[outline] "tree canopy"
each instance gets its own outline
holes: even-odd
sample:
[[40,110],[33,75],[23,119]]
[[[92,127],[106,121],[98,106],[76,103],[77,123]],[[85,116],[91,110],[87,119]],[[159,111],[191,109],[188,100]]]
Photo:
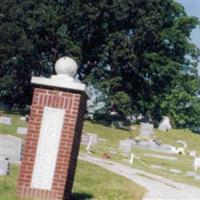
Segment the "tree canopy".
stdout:
[[197,71],[197,65],[200,52],[190,39],[190,33],[199,23],[198,18],[188,16],[182,6],[173,0],[79,0],[1,0],[0,5],[0,100],[6,103],[22,106],[30,103],[31,94],[30,85],[30,79],[32,75],[41,76],[49,76],[53,71],[53,65],[60,56],[72,56],[77,60],[80,67],[78,73],[81,80],[92,85],[103,92],[108,104],[107,112],[114,109],[124,118],[132,113],[141,113],[156,122],[163,115],[169,115],[174,121],[175,125],[182,127],[195,126],[200,123],[199,82]]

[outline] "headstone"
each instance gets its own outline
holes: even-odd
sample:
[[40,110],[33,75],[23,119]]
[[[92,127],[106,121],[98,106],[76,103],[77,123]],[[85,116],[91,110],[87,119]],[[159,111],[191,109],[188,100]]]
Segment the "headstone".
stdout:
[[91,139],[91,145],[94,145],[98,143],[98,135],[94,133],[85,133],[83,134],[82,135],[81,140],[81,144],[84,145],[88,145],[88,144]]
[[12,119],[10,117],[6,117],[0,116],[0,124],[8,125],[12,125]]
[[146,153],[143,155],[147,157],[152,157],[165,160],[171,160],[175,161],[178,159],[176,157],[168,156],[160,155],[156,154],[152,154]]
[[160,152],[171,154],[172,152],[171,147],[172,149],[172,145],[166,144],[158,143],[155,141],[151,139],[147,140],[143,140],[135,141],[137,142],[133,145],[140,148],[147,149]]
[[173,173],[180,174],[182,172],[180,170],[176,169],[170,169],[169,171]]
[[171,122],[170,124],[170,119],[166,116],[165,115],[159,125],[158,129],[166,132],[167,131],[171,129],[172,129]]
[[9,163],[8,159],[4,157],[0,157],[0,176],[4,176],[8,175],[9,171]]
[[194,180],[200,181],[200,175],[196,175],[194,178]]
[[188,151],[188,155],[192,157],[196,157],[196,151],[194,150],[190,151]]
[[187,171],[185,175],[189,177],[195,177],[196,175],[196,173],[191,171],[188,171],[188,173]]
[[154,133],[154,129],[153,124],[147,123],[143,123],[145,122],[141,123],[140,122],[140,126],[139,135],[142,137],[152,137]]
[[26,135],[27,133],[27,128],[25,127],[18,127],[17,129],[17,133],[22,135]]
[[158,145],[152,140],[143,140],[145,141],[140,141],[139,144],[140,146],[152,149],[154,148],[158,148]]
[[1,144],[0,153],[1,157],[4,157],[9,158],[10,163],[19,163],[21,161],[22,153],[22,139],[9,135],[0,135],[0,146]]
[[20,119],[22,121],[26,121],[26,116],[21,116]]
[[132,151],[133,144],[133,140],[131,139],[126,139],[124,140],[120,140],[119,145],[119,150],[126,154],[130,153],[131,149]]
[[194,160],[194,171],[197,171],[198,168],[200,168],[200,157],[195,157]]

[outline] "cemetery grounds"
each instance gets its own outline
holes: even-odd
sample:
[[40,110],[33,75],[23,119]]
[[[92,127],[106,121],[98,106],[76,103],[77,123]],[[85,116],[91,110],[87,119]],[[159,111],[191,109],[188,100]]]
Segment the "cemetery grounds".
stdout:
[[[91,147],[90,155],[101,158],[105,158],[110,160],[128,165],[136,169],[140,169],[147,172],[165,177],[175,181],[185,183],[196,187],[200,187],[200,180],[194,180],[194,177],[186,176],[186,172],[193,172],[193,158],[186,155],[168,155],[170,154],[135,147],[131,150],[135,157],[132,165],[129,164],[129,155],[123,155],[119,150],[119,141],[129,138],[135,138],[138,134],[139,126],[136,126],[136,130],[130,131],[109,127],[85,121],[84,126],[84,132],[96,134],[101,140],[96,144]],[[144,188],[122,177],[107,171],[95,165],[79,160],[73,190],[73,195],[74,199],[91,199],[104,200],[108,199],[110,200],[114,199],[118,200],[123,199],[129,200],[133,199],[142,199],[145,192]],[[188,130],[177,130],[175,129],[168,132],[163,132],[155,129],[155,136],[163,142],[161,143],[169,144],[177,146],[177,140],[184,140],[188,145],[188,150],[196,150],[198,155],[200,152],[200,136],[191,132]],[[0,177],[0,194],[1,200],[20,200],[15,195],[15,187],[18,174],[18,165],[11,165],[11,170],[9,175],[5,177]],[[17,127],[27,127],[27,122],[20,121],[20,115],[17,113],[10,113],[6,112],[5,115],[12,118],[12,125],[10,126],[1,124],[1,133],[13,135],[21,138],[25,137],[16,133]],[[155,155],[174,158],[177,160],[163,159],[147,156],[148,155]],[[80,153],[88,153],[85,145],[81,145]],[[171,169],[179,170],[179,173],[172,173]],[[160,169],[155,169],[150,166],[160,166]],[[196,173],[200,175],[200,170]]]
[[[145,189],[137,184],[121,176],[115,174],[95,165],[79,160],[78,163],[73,190],[73,200],[80,200],[88,199],[103,200],[137,200],[142,199],[145,193]],[[6,176],[0,176],[0,200],[21,200],[20,198],[16,197],[15,193],[15,189],[19,171],[19,166],[16,164],[12,164],[10,167],[10,173]],[[20,120],[21,115],[17,112],[4,112],[3,116],[10,117],[12,118],[12,125],[8,125],[0,124],[0,134],[12,135],[23,139],[25,136],[17,133],[17,127],[27,127],[27,122]],[[85,151],[83,147],[81,147],[81,151]],[[100,157],[100,151],[99,154]]]

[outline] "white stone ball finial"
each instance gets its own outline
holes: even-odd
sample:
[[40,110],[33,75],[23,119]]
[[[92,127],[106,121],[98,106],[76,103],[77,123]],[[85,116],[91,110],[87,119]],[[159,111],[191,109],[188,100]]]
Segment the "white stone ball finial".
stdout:
[[55,65],[55,70],[58,75],[66,75],[73,78],[76,74],[77,72],[78,66],[75,60],[71,58],[66,56],[67,57],[63,57],[59,59],[58,59]]

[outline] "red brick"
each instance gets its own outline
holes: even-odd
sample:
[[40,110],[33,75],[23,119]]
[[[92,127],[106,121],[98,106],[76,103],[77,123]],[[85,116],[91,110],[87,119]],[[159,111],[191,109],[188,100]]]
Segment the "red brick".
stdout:
[[[17,190],[17,194],[22,197],[30,197],[39,198],[43,200],[62,200],[65,195],[65,200],[70,199],[71,190],[74,178],[75,169],[77,160],[78,152],[80,144],[80,136],[82,128],[83,121],[83,117],[86,104],[86,98],[79,94],[75,94],[68,92],[46,89],[39,88],[35,88],[34,93],[33,99],[33,103],[31,107],[31,115],[28,128],[28,133],[26,139],[24,150],[24,156],[20,172],[20,177],[18,181]],[[40,128],[44,106],[54,107],[64,109],[66,110],[65,119],[64,117],[65,122],[63,127],[56,166],[52,189],[51,191],[43,190],[31,189],[30,186],[32,174],[36,153],[38,138],[39,138]]]

